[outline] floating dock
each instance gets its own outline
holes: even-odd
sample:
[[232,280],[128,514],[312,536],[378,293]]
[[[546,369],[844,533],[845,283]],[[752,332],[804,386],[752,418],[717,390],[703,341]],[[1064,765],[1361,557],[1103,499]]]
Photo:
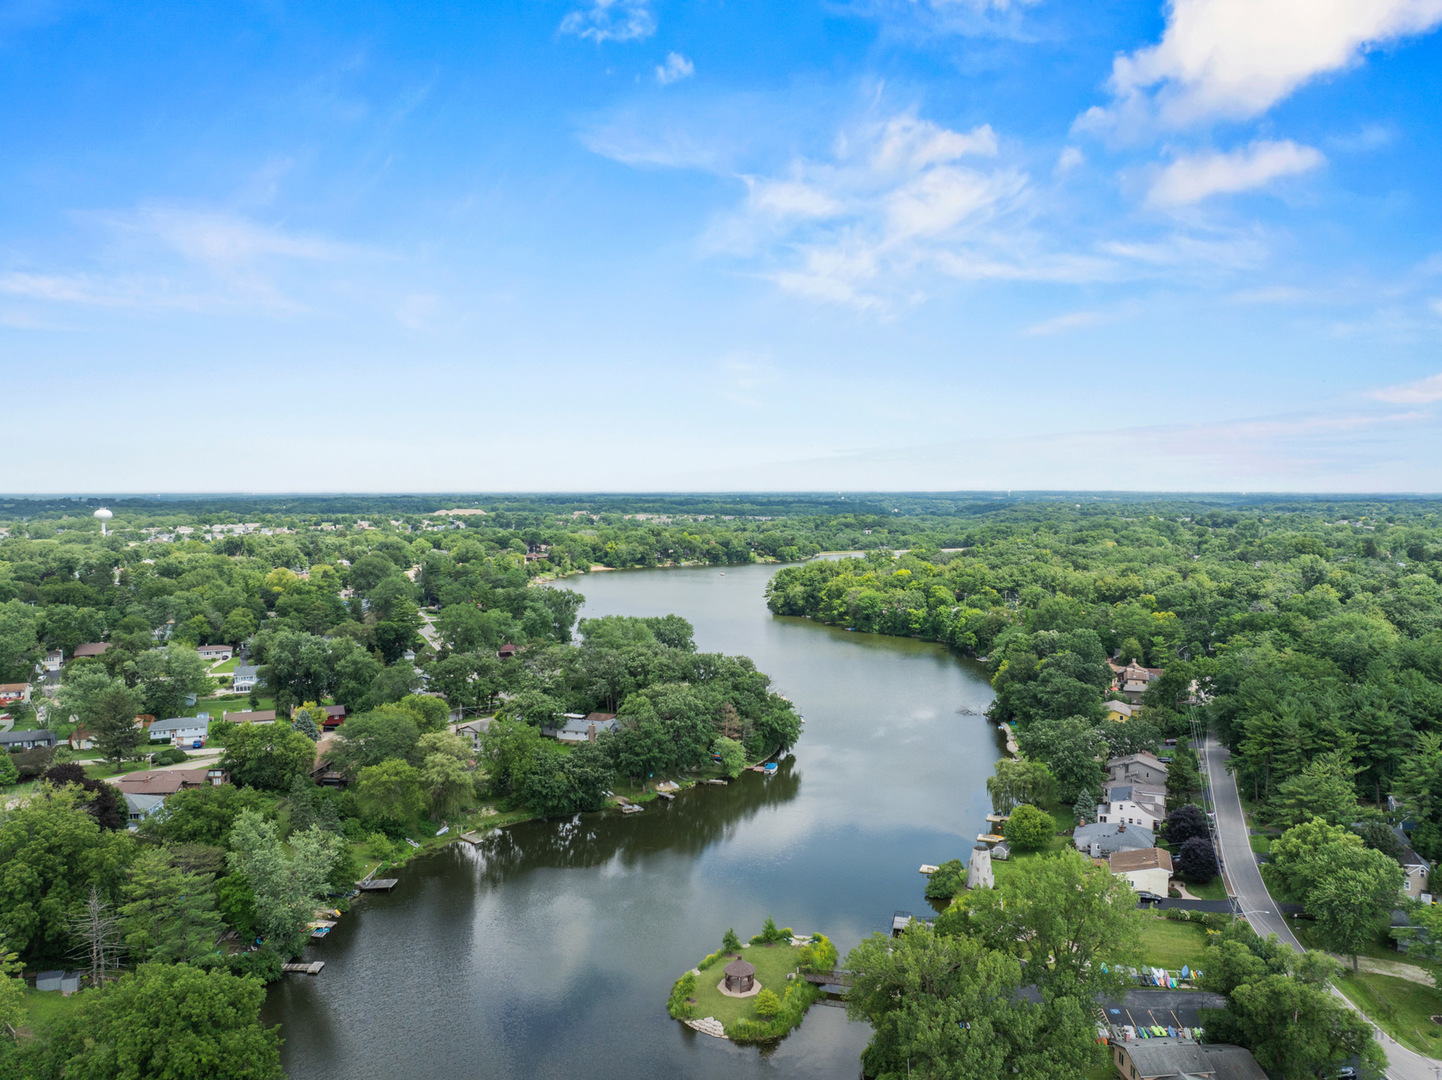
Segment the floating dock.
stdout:
[[1003,842],[1004,836],[993,833],[983,833],[977,835],[977,840],[990,845]]
[[461,839],[466,841],[474,845],[478,845],[484,840],[484,835],[476,832],[469,832],[461,834]]
[[305,963],[286,963],[282,965],[283,972],[290,973],[296,973],[312,975],[318,975],[325,965],[325,961],[316,961]]
[[398,883],[398,879],[368,879],[365,881],[358,883],[357,888],[364,892],[375,891],[384,891],[388,892],[394,888]]
[[935,873],[939,868],[938,866],[930,864],[922,864],[920,867],[920,873],[929,876]]

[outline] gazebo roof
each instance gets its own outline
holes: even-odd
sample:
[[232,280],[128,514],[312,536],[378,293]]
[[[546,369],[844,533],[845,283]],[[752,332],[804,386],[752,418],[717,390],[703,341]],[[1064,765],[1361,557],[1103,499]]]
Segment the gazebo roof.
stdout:
[[724,972],[725,976],[735,978],[755,975],[755,969],[753,965],[743,959],[738,959],[733,961],[724,968]]

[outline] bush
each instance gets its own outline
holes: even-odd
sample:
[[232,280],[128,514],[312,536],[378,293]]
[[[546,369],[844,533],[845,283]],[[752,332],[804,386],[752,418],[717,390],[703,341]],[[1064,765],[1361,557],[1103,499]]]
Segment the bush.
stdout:
[[14,785],[19,779],[19,772],[9,752],[0,753],[0,787]]
[[1048,846],[1055,832],[1055,822],[1049,814],[1032,805],[1024,804],[1013,810],[1005,825],[1004,832],[1006,838],[1013,848],[1025,851],[1040,851]]
[[720,951],[707,955],[702,961],[697,964],[697,970],[706,971],[726,955],[724,951]]
[[778,928],[773,917],[769,916],[765,920],[762,933],[751,938],[751,944],[770,944],[782,942],[789,942],[793,935],[792,928]]
[[694,993],[696,988],[696,977],[694,973],[687,971],[673,986],[668,1002],[668,1013],[674,1019],[680,1020],[694,1018],[695,1008],[688,1000]]
[[929,899],[950,899],[958,894],[966,883],[966,866],[958,859],[952,859],[943,863],[930,875],[925,888],[925,896]]
[[239,953],[230,957],[228,966],[233,975],[258,977],[265,982],[279,981],[283,974],[283,961],[279,954],[267,948],[263,948],[256,951]]
[[722,949],[725,952],[732,953],[739,952],[741,948],[741,943],[733,928],[729,928],[723,938]]
[[839,960],[839,953],[835,945],[822,934],[816,933],[810,942],[799,951],[799,967],[803,972],[827,972],[835,969]]
[[[777,1040],[800,1024],[808,1007],[823,994],[820,988],[806,982],[797,980],[788,985],[780,1001],[780,1010],[770,1019],[742,1019],[727,1025],[726,1033],[733,1041],[744,1042]],[[757,998],[768,991],[763,989]]]
[[158,766],[179,764],[189,759],[187,754],[178,747],[171,747],[151,754],[151,763]]
[[1202,837],[1194,837],[1183,845],[1176,863],[1178,874],[1187,881],[1200,884],[1210,881],[1217,876],[1219,869],[1216,857],[1210,839]]
[[781,1000],[775,992],[768,988],[763,988],[757,995],[754,1002],[755,1011],[760,1016],[768,1019],[776,1016],[781,1010]]

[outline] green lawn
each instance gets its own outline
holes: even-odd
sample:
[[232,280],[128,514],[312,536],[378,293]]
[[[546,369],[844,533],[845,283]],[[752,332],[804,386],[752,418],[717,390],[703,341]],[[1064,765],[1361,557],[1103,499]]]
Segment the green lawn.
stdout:
[[1144,913],[1141,918],[1140,938],[1143,950],[1144,963],[1169,970],[1178,970],[1184,965],[1195,966],[1202,961],[1206,942],[1206,933],[1201,924],[1168,920],[1157,914]]
[[58,1019],[72,1012],[84,995],[83,992],[66,997],[57,992],[48,991],[43,993],[27,987],[25,991],[26,1014],[22,1027],[37,1035],[41,1033]]
[[1226,887],[1223,878],[1219,876],[1205,884],[1186,883],[1186,887],[1191,894],[1205,900],[1223,900],[1227,899]]
[[[713,1017],[726,1026],[740,1019],[760,1019],[754,1012],[755,998],[732,998],[721,994],[717,988],[722,979],[725,963],[730,963],[729,958],[723,957],[697,977],[696,1018]],[[742,949],[741,957],[756,967],[756,978],[762,987],[774,990],[779,996],[784,995],[787,984],[786,975],[797,970],[799,949],[782,943],[770,946],[756,944]]]
[[1442,1015],[1442,991],[1398,978],[1364,973],[1354,976],[1349,973],[1334,981],[1338,988],[1371,1019],[1395,1039],[1417,1052],[1434,1057],[1442,1055],[1442,1026],[1429,1019],[1433,1015]]
[[1249,839],[1250,845],[1253,852],[1261,854],[1265,854],[1269,853],[1270,849],[1271,838],[1264,835],[1250,834]]
[[239,662],[238,656],[213,667],[209,670],[209,675],[232,674]]

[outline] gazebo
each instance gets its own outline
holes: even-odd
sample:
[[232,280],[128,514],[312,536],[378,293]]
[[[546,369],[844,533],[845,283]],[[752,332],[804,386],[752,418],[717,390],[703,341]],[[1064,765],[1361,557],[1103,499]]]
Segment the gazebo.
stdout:
[[753,965],[743,959],[736,959],[724,968],[724,987],[727,992],[738,995],[743,995],[752,990],[755,980],[755,969]]

